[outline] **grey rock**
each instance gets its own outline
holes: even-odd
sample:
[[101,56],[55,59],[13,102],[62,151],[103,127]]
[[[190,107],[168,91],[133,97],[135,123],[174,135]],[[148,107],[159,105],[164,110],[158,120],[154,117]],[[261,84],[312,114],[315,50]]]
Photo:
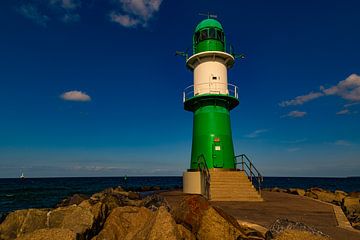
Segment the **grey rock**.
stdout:
[[287,219],[277,219],[270,227],[268,231],[265,236],[266,240],[270,240],[275,238],[286,230],[298,230],[308,232],[314,235],[317,235],[325,237],[330,237],[328,236],[322,232],[312,227],[305,225],[304,223],[291,221]]

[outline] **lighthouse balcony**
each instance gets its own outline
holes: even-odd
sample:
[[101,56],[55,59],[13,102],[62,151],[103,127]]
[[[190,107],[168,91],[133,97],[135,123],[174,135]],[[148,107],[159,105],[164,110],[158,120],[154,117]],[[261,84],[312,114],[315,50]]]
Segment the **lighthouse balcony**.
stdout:
[[238,99],[238,88],[236,85],[228,83],[213,83],[211,82],[207,83],[202,83],[189,86],[183,90],[183,102],[185,103],[186,101],[199,96],[207,96],[212,95],[225,96],[229,96],[233,98]]

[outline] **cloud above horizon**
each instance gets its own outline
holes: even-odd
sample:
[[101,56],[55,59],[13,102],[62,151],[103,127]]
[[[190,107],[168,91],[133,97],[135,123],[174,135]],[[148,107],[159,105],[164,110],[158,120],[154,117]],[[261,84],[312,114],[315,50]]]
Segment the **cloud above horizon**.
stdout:
[[333,144],[340,146],[350,146],[353,144],[351,142],[344,140],[338,140]]
[[128,28],[140,26],[145,27],[148,25],[148,21],[153,18],[154,14],[159,11],[162,0],[118,0],[118,5],[119,3],[121,9],[116,11],[112,11],[109,15],[111,21]]
[[338,115],[345,115],[350,114],[350,110],[348,109],[344,109],[339,111],[335,114]]
[[301,111],[294,110],[296,111],[292,111],[287,114],[282,116],[282,117],[297,118],[301,118],[303,117],[308,113]]
[[256,138],[263,133],[268,132],[268,129],[260,129],[256,130],[246,135],[245,136],[245,137],[250,138]]
[[329,88],[327,88],[320,86],[320,92],[311,92],[307,94],[298,96],[293,99],[284,101],[278,104],[279,106],[284,107],[302,105],[307,102],[311,101],[324,96],[328,96],[335,95],[340,97],[345,100],[352,102],[360,102],[360,76],[356,74],[352,74],[344,80],[338,82],[338,84]]
[[60,95],[60,98],[66,101],[77,101],[84,102],[91,101],[91,97],[85,93],[80,91],[72,90],[74,91],[69,91],[64,93]]
[[49,21],[55,19],[66,23],[79,21],[80,15],[75,12],[80,8],[81,4],[80,0],[51,0],[39,1],[31,0],[26,3],[21,5],[16,8],[18,13],[27,18],[31,20],[37,24],[41,26],[46,27]]

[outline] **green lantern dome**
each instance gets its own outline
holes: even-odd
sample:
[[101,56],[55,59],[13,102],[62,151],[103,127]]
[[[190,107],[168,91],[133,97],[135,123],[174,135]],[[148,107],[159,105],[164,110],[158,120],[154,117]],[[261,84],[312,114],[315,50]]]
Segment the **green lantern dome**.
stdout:
[[203,20],[196,26],[195,31],[196,33],[199,29],[200,30],[204,28],[214,27],[219,29],[223,30],[222,26],[220,22],[214,19],[208,18]]
[[215,19],[209,18],[203,20],[196,26],[194,35],[193,36],[193,52],[194,54],[206,51],[221,51],[226,52],[225,46],[226,46],[224,33],[223,28],[220,22]]

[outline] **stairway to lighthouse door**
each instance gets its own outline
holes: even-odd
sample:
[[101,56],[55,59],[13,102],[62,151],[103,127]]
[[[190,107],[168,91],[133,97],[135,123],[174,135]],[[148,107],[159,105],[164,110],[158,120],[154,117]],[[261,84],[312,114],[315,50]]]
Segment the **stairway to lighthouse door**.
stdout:
[[212,150],[213,166],[216,168],[222,168],[224,163],[223,162],[222,149],[221,142],[219,141],[214,141],[212,145]]

